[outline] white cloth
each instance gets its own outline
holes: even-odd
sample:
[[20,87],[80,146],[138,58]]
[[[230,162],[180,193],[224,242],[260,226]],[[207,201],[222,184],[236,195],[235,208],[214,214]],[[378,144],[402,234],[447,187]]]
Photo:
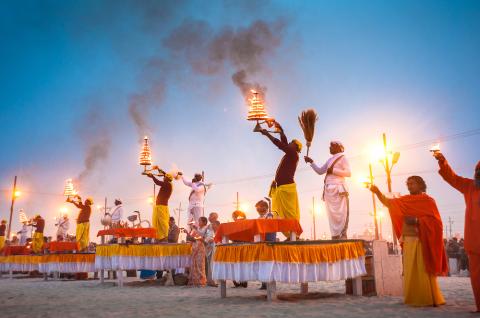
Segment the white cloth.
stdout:
[[63,218],[58,222],[57,237],[61,236],[64,240],[66,236],[70,226],[69,225],[69,219],[63,219]]
[[332,174],[327,175],[325,180],[325,184],[345,184],[345,177],[351,177],[351,172],[350,167],[347,159],[345,158],[344,153],[337,153],[327,160],[325,164],[320,167],[313,163],[310,164],[313,169],[317,174],[322,175],[326,173],[328,169],[339,156],[344,156],[336,162],[334,168]]
[[344,178],[352,176],[349,164],[343,153],[337,153],[327,160],[327,161],[324,165],[320,167],[313,163],[310,165],[317,174],[322,175],[326,173],[329,167],[338,159],[334,166],[331,174],[326,175],[325,180],[323,199],[324,199],[329,220],[330,229],[332,237],[339,236],[346,233],[348,218],[348,189]]
[[204,201],[205,196],[206,192],[212,185],[211,183],[207,184],[202,181],[194,182],[193,182],[186,180],[184,176],[182,176],[183,183],[187,186],[191,187],[193,189],[192,190],[189,197],[189,206],[203,207]]
[[123,206],[121,205],[117,205],[119,206],[114,207],[112,213],[111,212],[111,217],[112,223],[120,223],[118,222],[122,221],[123,215]]
[[330,184],[326,184],[324,190],[324,199],[328,217],[330,229],[332,237],[341,236],[342,234],[346,234],[346,229],[348,217],[348,195],[344,185]]
[[288,283],[298,283],[324,281],[345,280],[345,279],[358,277],[366,274],[365,261],[364,256],[355,259],[343,260],[332,263],[289,263],[269,261],[264,261],[242,262],[237,263],[217,262],[213,261],[213,279],[225,280],[248,281],[261,281],[265,282],[272,281]]
[[25,223],[24,225],[23,223],[22,228],[19,232],[16,233],[20,235],[20,239],[19,244],[21,245],[25,245],[26,243],[28,232],[28,227]]
[[187,181],[183,175],[182,177],[183,182],[186,186],[191,187],[192,190],[189,196],[189,206],[187,211],[188,213],[188,222],[194,222],[198,227],[198,222],[199,218],[203,215],[203,209],[206,192],[213,184],[206,184],[202,181],[196,182]]

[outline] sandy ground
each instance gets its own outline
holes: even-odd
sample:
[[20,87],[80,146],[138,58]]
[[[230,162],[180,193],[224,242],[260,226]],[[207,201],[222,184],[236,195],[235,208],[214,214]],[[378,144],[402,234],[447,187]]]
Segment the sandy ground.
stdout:
[[[111,281],[103,285],[96,281],[44,281],[40,279],[10,279],[3,277],[0,281],[0,317],[127,317],[237,317],[241,316],[260,317],[389,317],[480,317],[469,312],[475,308],[469,278],[457,277],[439,278],[440,285],[448,304],[438,308],[413,308],[403,305],[401,297],[363,297],[347,296],[343,294],[344,282],[330,282],[310,283],[309,290],[313,294],[312,299],[280,300],[270,303],[265,301],[265,291],[258,290],[260,283],[250,282],[248,288],[237,289],[228,285],[227,298],[223,300],[219,298],[219,289],[212,287],[201,288],[153,286],[145,283],[134,283],[122,288],[115,287]],[[299,285],[277,284],[279,296],[299,293]]]

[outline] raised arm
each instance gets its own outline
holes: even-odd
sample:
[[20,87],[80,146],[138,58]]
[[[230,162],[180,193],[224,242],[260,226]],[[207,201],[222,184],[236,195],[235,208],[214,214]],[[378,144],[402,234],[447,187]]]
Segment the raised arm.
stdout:
[[282,134],[281,135],[281,139],[283,135],[285,141],[282,141],[272,136],[266,129],[262,129],[261,133],[267,137],[271,142],[281,150],[285,152],[289,151],[288,150],[288,143],[284,134]]
[[453,170],[448,163],[445,157],[441,153],[437,153],[434,157],[438,160],[439,168],[440,168],[439,173],[442,178],[449,184],[460,192],[465,193],[472,182],[472,180],[470,179],[458,176]]
[[377,186],[373,185],[370,187],[370,191],[377,195],[378,199],[387,207],[390,207],[390,203],[388,197],[387,199],[383,193],[381,193],[381,192]]
[[158,179],[155,176],[151,175],[152,176],[148,175],[151,177],[155,184],[160,186],[162,187],[167,183],[164,181],[162,181]]
[[182,179],[183,183],[187,186],[192,187],[192,182],[187,180],[186,179],[184,176],[185,175],[182,175]]

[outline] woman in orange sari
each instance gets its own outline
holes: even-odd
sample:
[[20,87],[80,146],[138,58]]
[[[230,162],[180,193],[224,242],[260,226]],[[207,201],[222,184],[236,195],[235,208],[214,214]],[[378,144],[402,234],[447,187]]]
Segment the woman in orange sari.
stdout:
[[404,303],[413,306],[438,306],[446,303],[437,283],[437,276],[444,276],[448,273],[448,269],[443,242],[443,227],[441,218],[434,199],[426,194],[426,184],[420,176],[412,176],[407,179],[407,186],[410,194],[392,199],[386,198],[375,185],[371,186],[370,190],[375,193],[383,204],[388,207],[396,235],[403,243]]

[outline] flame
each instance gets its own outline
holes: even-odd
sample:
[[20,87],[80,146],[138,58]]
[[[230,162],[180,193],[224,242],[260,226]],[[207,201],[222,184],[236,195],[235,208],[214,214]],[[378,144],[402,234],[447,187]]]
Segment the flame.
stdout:
[[435,152],[433,153],[440,152],[440,144],[438,143],[433,145],[432,145],[430,149],[430,152]]
[[70,178],[66,180],[64,190],[64,196],[68,197],[73,196],[78,194],[79,193],[75,190],[72,179]]
[[151,150],[150,147],[148,140],[149,140],[147,136],[144,137],[144,142],[142,146],[142,149],[140,153],[139,164],[141,165],[148,166],[152,164]]
[[253,96],[250,98],[248,98],[249,108],[249,110],[247,118],[249,120],[265,120],[269,118],[269,117],[265,109],[264,104],[258,92],[252,89],[251,91],[250,91]]

